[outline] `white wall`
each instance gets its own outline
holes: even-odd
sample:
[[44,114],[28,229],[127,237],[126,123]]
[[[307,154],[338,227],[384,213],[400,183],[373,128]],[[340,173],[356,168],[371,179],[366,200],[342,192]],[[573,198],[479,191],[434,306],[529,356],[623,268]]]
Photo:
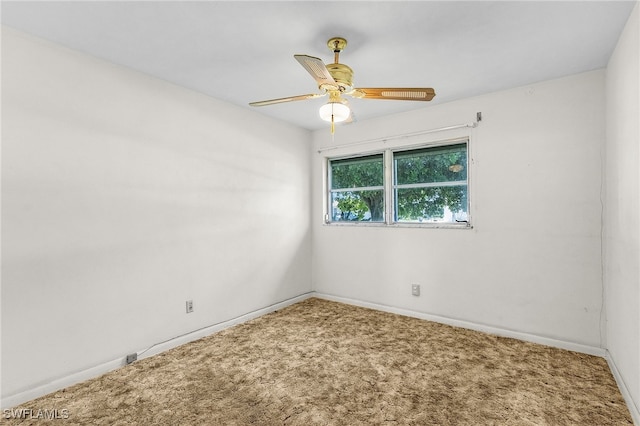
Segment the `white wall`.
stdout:
[[[429,107],[416,111],[338,127],[333,142],[327,129],[314,132],[314,149],[393,135],[409,133],[474,121],[478,111],[482,112],[483,122],[470,132],[470,194],[473,229],[426,229],[323,225],[321,200],[323,188],[321,177],[323,155],[340,155],[382,147],[382,142],[314,154],[312,168],[313,289],[328,295],[417,312],[584,346],[602,353],[600,324],[602,299],[601,242],[601,155],[604,139],[604,71],[600,70],[469,99]],[[386,146],[449,138],[466,132],[455,131],[389,142]],[[411,296],[411,283],[420,283],[422,293],[420,297]]]
[[[236,317],[310,291],[309,166],[310,133],[164,82],[4,28],[2,43],[2,397],[7,398],[112,360],[124,360],[125,355],[170,338]],[[185,314],[185,300],[194,300],[195,313]]]
[[620,38],[608,65],[606,79],[607,133],[606,156],[606,190],[604,231],[605,235],[605,265],[606,335],[608,351],[633,401],[634,407],[632,411],[636,417],[636,422],[640,422],[640,236],[639,202],[640,196],[640,83],[640,33],[639,29],[640,6],[636,5]]

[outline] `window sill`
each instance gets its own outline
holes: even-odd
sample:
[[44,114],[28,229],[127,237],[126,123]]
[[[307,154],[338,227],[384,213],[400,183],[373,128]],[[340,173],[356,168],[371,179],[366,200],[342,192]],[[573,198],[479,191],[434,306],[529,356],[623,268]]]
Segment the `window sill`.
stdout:
[[345,226],[360,227],[389,228],[414,228],[437,229],[473,229],[473,225],[466,223],[457,224],[451,223],[395,223],[389,224],[377,222],[378,223],[366,222],[326,222],[322,225],[332,227],[341,227]]

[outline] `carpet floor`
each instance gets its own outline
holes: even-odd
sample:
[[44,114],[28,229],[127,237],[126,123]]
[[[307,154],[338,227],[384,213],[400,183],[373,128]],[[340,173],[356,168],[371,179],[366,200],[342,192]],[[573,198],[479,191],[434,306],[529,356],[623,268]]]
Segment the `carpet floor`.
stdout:
[[631,417],[605,360],[597,357],[402,316],[315,298],[311,298],[231,328],[21,405],[20,409],[57,410],[69,418],[53,420],[31,418],[3,420],[6,424],[111,425],[537,425],[633,425]]

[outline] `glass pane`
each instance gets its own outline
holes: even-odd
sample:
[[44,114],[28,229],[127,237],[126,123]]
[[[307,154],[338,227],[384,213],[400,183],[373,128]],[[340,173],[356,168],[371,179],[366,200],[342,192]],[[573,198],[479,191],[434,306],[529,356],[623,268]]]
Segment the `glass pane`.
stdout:
[[422,188],[396,189],[396,220],[400,222],[435,222],[452,223],[468,221],[467,185],[462,185],[458,186],[443,186]]
[[331,221],[359,221],[382,222],[384,218],[384,201],[383,190],[371,190],[367,191],[343,191],[331,193]]
[[381,153],[378,155],[340,160],[333,160],[330,162],[331,178],[331,189],[356,188],[376,186],[383,186],[384,173],[383,162],[383,157]]
[[467,180],[467,151],[466,144],[453,145],[401,152],[394,154],[395,167],[396,174],[395,175],[396,184],[400,185],[405,184],[462,181]]

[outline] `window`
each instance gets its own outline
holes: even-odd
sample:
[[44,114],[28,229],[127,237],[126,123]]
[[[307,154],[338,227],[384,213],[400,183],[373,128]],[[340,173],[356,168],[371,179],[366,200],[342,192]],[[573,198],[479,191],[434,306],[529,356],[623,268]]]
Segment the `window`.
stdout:
[[[388,150],[382,153],[363,156],[328,160],[328,209],[327,222],[370,222],[390,225],[395,224],[442,224],[467,226],[469,221],[467,148],[467,140],[453,143],[412,149]],[[385,174],[386,167],[391,170]]]
[[331,221],[359,221],[382,222],[384,218],[384,178],[383,153],[364,157],[335,160],[330,161],[330,189]]
[[402,222],[435,222],[456,223],[468,221],[467,173],[467,148],[466,143],[460,144],[416,150],[397,152],[393,154],[394,176],[393,194],[395,206],[395,221]]

